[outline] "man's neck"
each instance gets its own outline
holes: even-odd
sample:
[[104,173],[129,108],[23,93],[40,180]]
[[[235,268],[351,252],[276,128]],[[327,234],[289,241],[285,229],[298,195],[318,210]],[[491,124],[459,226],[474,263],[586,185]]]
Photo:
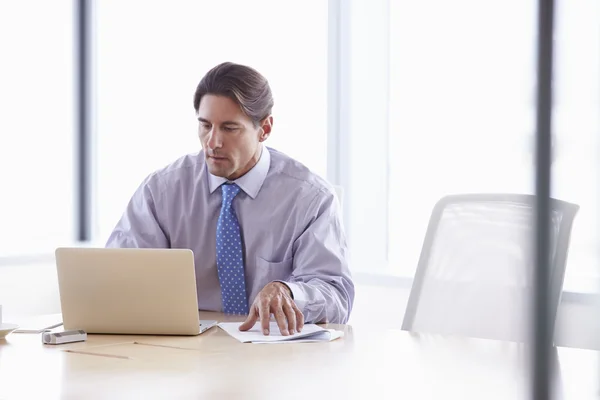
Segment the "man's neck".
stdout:
[[262,143],[257,150],[257,151],[244,168],[243,168],[241,173],[239,172],[235,172],[230,176],[225,178],[229,180],[229,181],[233,181],[243,176],[247,173],[254,168],[260,159],[262,152],[263,148]]

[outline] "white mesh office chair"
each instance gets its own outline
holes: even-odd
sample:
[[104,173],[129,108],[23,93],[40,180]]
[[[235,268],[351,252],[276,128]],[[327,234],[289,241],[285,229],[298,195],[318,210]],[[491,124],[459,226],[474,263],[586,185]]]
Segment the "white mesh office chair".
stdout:
[[[412,331],[477,337],[524,342],[528,340],[528,319],[533,287],[534,265],[534,196],[511,194],[465,194],[444,197],[435,205],[429,223],[409,298],[402,329]],[[550,274],[551,284],[551,318],[553,330],[561,295],[572,225],[579,206],[553,198],[552,205]]]

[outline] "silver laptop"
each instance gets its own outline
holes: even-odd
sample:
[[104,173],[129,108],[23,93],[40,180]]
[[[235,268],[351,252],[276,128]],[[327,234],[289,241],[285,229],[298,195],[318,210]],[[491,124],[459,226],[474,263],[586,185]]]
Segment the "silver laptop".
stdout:
[[199,317],[193,251],[184,249],[125,249],[103,248],[63,248],[55,250],[63,324],[65,329],[80,329],[90,333],[117,334],[192,335],[197,335],[216,325],[216,321],[201,321]]

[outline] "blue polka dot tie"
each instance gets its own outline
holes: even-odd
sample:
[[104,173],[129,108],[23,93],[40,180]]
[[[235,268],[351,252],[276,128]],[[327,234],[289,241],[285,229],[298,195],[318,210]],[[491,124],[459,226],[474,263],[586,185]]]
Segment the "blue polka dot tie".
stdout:
[[217,246],[217,267],[221,290],[223,306],[223,312],[231,314],[248,314],[248,302],[246,292],[244,272],[243,255],[241,237],[239,224],[232,206],[233,200],[240,190],[239,186],[235,184],[222,184],[222,204],[217,226],[216,242]]

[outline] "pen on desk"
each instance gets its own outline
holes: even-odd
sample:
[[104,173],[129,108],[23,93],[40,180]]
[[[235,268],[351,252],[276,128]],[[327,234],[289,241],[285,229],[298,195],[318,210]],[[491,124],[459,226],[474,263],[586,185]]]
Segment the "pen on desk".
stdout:
[[133,344],[136,345],[140,345],[157,347],[170,348],[175,349],[188,350],[192,350],[197,351],[200,349],[193,348],[189,348],[176,346],[164,345],[159,344],[145,343],[134,341]]
[[86,355],[99,356],[111,358],[124,359],[131,359],[133,358],[126,356],[116,355],[97,353],[90,352],[75,350],[65,350],[63,351],[67,352]]

